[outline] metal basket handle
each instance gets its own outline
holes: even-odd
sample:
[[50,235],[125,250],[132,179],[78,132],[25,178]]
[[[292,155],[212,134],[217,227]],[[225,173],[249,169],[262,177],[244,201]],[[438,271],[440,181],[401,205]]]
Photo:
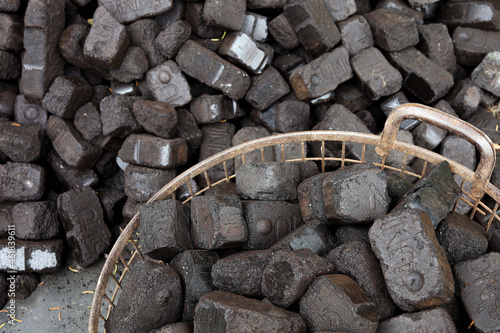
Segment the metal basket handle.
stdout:
[[492,142],[483,132],[466,122],[460,119],[433,108],[418,104],[404,104],[394,109],[388,117],[381,135],[381,143],[379,147],[376,147],[376,152],[384,158],[388,157],[395,141],[402,121],[406,119],[416,119],[444,129],[465,139],[477,147],[480,153],[480,159],[473,177],[471,192],[475,199],[479,198],[484,194],[484,190],[490,179],[496,160],[495,150]]

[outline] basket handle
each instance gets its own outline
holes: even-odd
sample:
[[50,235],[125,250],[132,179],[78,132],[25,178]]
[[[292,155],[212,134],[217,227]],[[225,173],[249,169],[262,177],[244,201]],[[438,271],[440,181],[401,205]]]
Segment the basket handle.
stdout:
[[402,121],[406,119],[416,119],[444,129],[465,139],[476,146],[480,153],[480,160],[475,171],[472,183],[471,194],[476,198],[481,197],[484,193],[485,188],[488,183],[495,164],[496,156],[493,144],[489,138],[480,130],[466,122],[458,118],[433,108],[418,104],[404,104],[394,109],[390,114],[386,122],[380,138],[381,142],[380,146],[376,148],[376,152],[383,158],[388,157],[395,141]]

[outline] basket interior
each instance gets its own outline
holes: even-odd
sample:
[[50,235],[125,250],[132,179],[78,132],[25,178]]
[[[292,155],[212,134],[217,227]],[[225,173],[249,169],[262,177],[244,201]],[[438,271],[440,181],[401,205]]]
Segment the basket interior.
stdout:
[[[422,153],[423,148],[411,145],[401,146],[396,144],[390,154],[399,151],[402,162],[397,165],[388,165],[385,158],[375,162],[367,160],[367,151],[377,146],[376,136],[371,136],[370,140],[363,139],[363,134],[354,137],[336,140],[298,140],[276,144],[272,141],[259,144],[260,147],[233,154],[234,158],[225,159],[207,169],[202,165],[193,166],[195,172],[186,171],[168,184],[148,202],[160,200],[164,198],[178,198],[180,186],[186,185],[187,191],[182,201],[185,205],[195,196],[202,195],[209,189],[217,186],[224,182],[234,182],[236,177],[233,163],[247,163],[251,161],[266,161],[267,149],[274,149],[276,161],[288,162],[309,161],[315,161],[320,172],[332,171],[349,165],[370,162],[385,170],[391,170],[401,177],[406,177],[411,181],[415,181],[423,177],[434,164],[445,160],[450,163],[450,168],[454,174],[462,179],[459,183],[463,192],[453,210],[462,213],[467,212],[467,216],[481,223],[486,230],[493,228],[500,228],[500,219],[497,213],[499,206],[499,191],[494,187],[495,195],[485,194],[482,198],[474,199],[470,193],[471,181],[458,176],[458,170],[464,167],[437,154],[429,151]],[[136,231],[139,222],[137,214],[127,227],[129,236],[121,240],[121,244],[116,244],[108,257],[107,264],[111,269],[103,269],[100,276],[106,286],[102,288],[102,298],[98,293],[93,297],[98,297],[98,306],[91,311],[98,311],[94,318],[98,323],[92,323],[92,315],[90,325],[94,324],[98,331],[103,331],[104,323],[115,305],[119,300],[120,292],[128,274],[133,268],[134,261],[144,258],[139,245],[140,236]],[[339,156],[327,156],[325,148],[333,144],[341,147]],[[349,153],[349,145],[353,144],[354,139],[358,145],[357,149],[362,152],[357,158]],[[189,180],[194,178],[207,185],[194,188]],[[312,145],[319,149],[319,154],[312,155]],[[408,162],[412,161],[418,168],[411,169]],[[415,150],[414,154],[408,153],[408,147]],[[289,149],[291,144],[295,145],[294,150]],[[215,169],[218,176],[211,175]],[[469,170],[470,176],[474,172]],[[136,218],[138,223],[133,224]]]

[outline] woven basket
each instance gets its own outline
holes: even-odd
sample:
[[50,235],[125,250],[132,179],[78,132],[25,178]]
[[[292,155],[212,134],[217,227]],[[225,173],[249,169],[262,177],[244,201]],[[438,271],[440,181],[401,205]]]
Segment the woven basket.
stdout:
[[[175,199],[175,192],[183,185],[187,184],[191,195],[183,203],[189,202],[193,196],[199,195],[223,182],[229,182],[238,175],[228,171],[227,162],[238,157],[245,163],[245,155],[259,150],[261,157],[264,161],[264,148],[279,145],[281,149],[281,160],[285,162],[308,161],[319,162],[321,171],[325,172],[326,163],[330,161],[338,161],[342,168],[347,164],[370,162],[365,160],[365,152],[369,146],[374,146],[377,154],[381,156],[381,163],[372,163],[383,169],[393,169],[402,176],[409,175],[420,178],[425,174],[429,165],[447,161],[453,174],[460,176],[463,180],[461,185],[462,193],[461,200],[471,207],[470,218],[478,214],[483,216],[492,215],[484,224],[485,229],[489,229],[493,223],[499,223],[499,217],[496,213],[500,204],[500,191],[489,182],[495,163],[495,148],[491,141],[483,132],[466,122],[442,112],[419,104],[405,104],[393,110],[386,122],[383,132],[379,135],[340,131],[309,131],[280,134],[246,142],[219,153],[197,164],[184,172],[167,184],[147,202],[163,200],[170,197]],[[144,259],[137,241],[138,237],[136,230],[140,224],[138,212],[128,224],[114,245],[101,271],[95,291],[89,321],[89,332],[96,332],[100,331],[118,299],[124,278],[134,267],[130,265],[138,257]],[[480,154],[480,160],[475,171],[471,170],[464,166],[441,155],[418,146],[395,140],[403,119],[416,119],[439,127],[464,138],[476,146]],[[362,145],[362,159],[346,158],[346,143],[358,143]],[[289,159],[285,155],[284,145],[293,142],[300,144],[302,157]],[[325,157],[325,142],[335,142],[342,146],[342,153],[340,157]],[[423,161],[423,168],[420,174],[406,170],[406,162],[410,156]],[[385,163],[392,150],[404,153],[403,163],[398,167],[390,166]],[[314,142],[321,146],[321,157],[307,157],[307,144]],[[189,181],[198,176],[203,177],[208,185],[195,193]],[[221,165],[226,175],[221,179],[210,179],[207,170]],[[494,200],[494,207],[490,207],[484,201],[485,193]],[[471,187],[470,194],[463,189]]]

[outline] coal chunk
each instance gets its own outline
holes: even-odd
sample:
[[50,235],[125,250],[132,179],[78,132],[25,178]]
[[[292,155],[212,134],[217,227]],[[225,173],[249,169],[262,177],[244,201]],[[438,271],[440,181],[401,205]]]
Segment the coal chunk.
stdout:
[[322,0],[313,0],[305,2],[297,0],[292,0],[287,3],[284,8],[284,13],[286,17],[291,24],[297,34],[299,40],[306,50],[314,56],[320,55],[330,50],[336,44],[340,41],[340,33],[332,17],[330,16],[325,4]]
[[291,73],[289,81],[293,89],[297,99],[301,100],[320,97],[335,90],[339,84],[344,82],[352,78],[353,74],[349,59],[349,51],[344,47],[338,47],[312,61],[307,65],[297,68]]
[[244,22],[246,9],[246,0],[232,0],[234,1],[226,0],[208,0],[204,2],[203,11],[203,16],[204,20],[207,25],[229,30],[240,30],[242,27]]
[[63,74],[64,66],[64,60],[58,51],[58,40],[64,28],[65,19],[64,10],[65,0],[59,0],[52,1],[44,0],[30,0],[27,5],[24,21],[25,28],[23,41],[26,52],[22,58],[22,72],[20,84],[21,92],[29,99],[33,101],[41,102],[44,95],[48,90],[55,78]]
[[413,313],[407,313],[394,317],[379,324],[378,331],[382,332],[393,333],[405,331],[411,331],[420,332],[428,330],[435,330],[440,332],[453,333],[458,332],[449,313],[443,308],[432,309]]
[[248,231],[248,240],[240,248],[250,250],[262,250],[268,248],[294,230],[298,227],[303,224],[298,204],[291,203],[284,201],[267,201],[257,200],[253,201],[247,200],[242,201],[244,218],[246,222]]
[[195,196],[191,202],[191,232],[194,245],[197,248],[212,250],[213,249],[233,248],[242,245],[247,239],[247,229],[246,224],[243,218],[241,201],[236,195],[226,195],[217,197],[213,196]]
[[13,53],[1,50],[0,51],[0,79],[4,80],[8,80],[17,79],[21,74],[21,63],[17,55]]
[[114,79],[121,82],[125,83],[141,79],[149,67],[148,59],[144,51],[140,47],[130,46],[127,51],[123,60],[119,67],[110,70],[110,76]]
[[343,244],[330,251],[327,257],[333,264],[335,272],[347,275],[356,281],[356,282],[376,304],[377,308],[378,319],[381,320],[389,318],[395,314],[396,307],[388,292],[380,266],[376,257],[369,245],[364,242],[358,241],[352,241]]
[[93,17],[93,24],[83,46],[83,54],[95,65],[103,68],[110,69],[119,67],[123,60],[130,42],[125,26],[121,25],[104,6],[100,6],[95,10]]
[[205,48],[196,42],[188,40],[184,44],[176,57],[176,61],[179,65],[182,71],[188,75],[208,85],[213,88],[220,90],[226,95],[232,99],[237,100],[243,97],[251,85],[251,80],[247,73],[223,59],[213,52]]
[[421,38],[420,43],[420,49],[427,57],[435,62],[453,75],[457,69],[457,60],[454,51],[454,45],[447,28],[444,24],[438,23],[431,23],[433,24],[419,25],[418,28],[419,34]]
[[223,291],[216,291],[206,294],[201,298],[195,310],[194,326],[195,332],[204,333],[212,332],[213,327],[220,328],[223,332],[240,331],[252,331],[257,327],[263,328],[265,331],[289,333],[302,333],[306,332],[306,326],[304,321],[299,314],[285,310],[268,303]]
[[[157,263],[150,261],[143,260],[136,262],[128,277],[127,282],[123,287],[120,300],[113,309],[105,324],[105,328],[107,332],[121,332],[130,331],[134,332],[147,331],[158,328],[170,323],[174,323],[179,317],[183,300],[181,282],[179,277],[174,269],[162,263]],[[142,297],[137,297],[137,295],[142,295]]]
[[453,32],[452,36],[456,59],[458,63],[464,66],[469,66],[474,67],[478,66],[487,54],[492,51],[498,50],[500,47],[500,32],[485,31],[480,29],[461,27],[457,27]]
[[253,74],[261,74],[267,63],[267,59],[266,54],[250,36],[242,32],[230,33],[225,37],[218,51],[220,55],[226,56],[234,62],[240,65]]
[[371,47],[360,52],[351,59],[351,65],[359,80],[362,90],[365,95],[373,100],[377,100],[383,96],[387,96],[397,92],[401,89],[403,82],[402,76],[387,60],[378,49]]
[[285,308],[290,306],[301,298],[310,284],[317,276],[332,273],[334,267],[328,259],[319,256],[306,249],[294,251],[285,249],[276,251],[262,273],[262,292],[266,298],[274,304]]
[[453,208],[461,193],[461,191],[455,180],[447,162],[441,162],[433,167],[427,175],[419,180],[410,191],[409,191],[398,205],[400,207],[417,208],[426,212],[430,218],[433,226],[436,227],[446,216]]
[[133,113],[137,121],[146,131],[165,139],[171,139],[175,137],[177,126],[178,116],[173,106],[165,102],[144,100],[138,100],[133,103]]
[[459,262],[469,260],[473,260],[485,254],[488,248],[488,244],[487,233],[482,226],[463,215],[453,212],[452,212],[440,223],[436,231],[437,238],[444,249],[449,262],[453,265]]
[[189,208],[181,204],[181,202],[174,199],[163,200],[163,201],[142,204],[140,210],[141,218],[141,222],[139,227],[140,243],[142,251],[149,256],[156,259],[169,260],[182,251],[193,248],[190,232],[190,215]]
[[268,29],[269,27],[269,32],[273,37],[283,48],[288,49],[293,49],[299,45],[299,39],[292,26],[284,14],[282,13],[269,22]]
[[190,102],[192,98],[190,91],[190,87],[179,66],[173,61],[169,60],[148,71],[146,75],[146,78],[148,86],[156,100],[168,103],[175,107],[180,107]]
[[182,314],[182,320],[191,322],[194,318],[195,308],[200,298],[207,293],[215,290],[211,275],[212,266],[218,261],[219,257],[215,252],[204,250],[187,250],[174,257],[170,263],[171,267],[177,272],[183,284],[184,294],[184,304]]
[[317,331],[338,331],[361,332],[376,332],[378,322],[375,303],[369,298],[363,289],[356,284],[352,279],[345,275],[337,274],[329,274],[320,276],[314,280],[309,288],[300,301],[300,313],[304,318],[310,330]]
[[277,162],[263,162],[261,163],[250,163],[242,165],[238,170],[238,176],[236,179],[236,184],[238,193],[243,199],[264,200],[297,200],[297,186],[300,181],[300,169],[298,165],[289,163]]
[[39,159],[42,154],[42,150],[44,146],[45,133],[41,125],[35,124],[21,124],[10,122],[0,122],[0,150],[14,162],[33,162]]
[[133,133],[141,132],[142,128],[134,116],[133,111],[133,103],[137,98],[128,96],[114,95],[103,98],[99,105],[101,113],[102,133],[104,135],[118,136],[124,138]]
[[191,34],[192,29],[189,23],[183,20],[180,20],[175,22],[168,26],[158,34],[154,41],[154,46],[165,59],[170,59],[176,56],[180,48],[184,42],[188,40]]
[[211,274],[214,284],[218,289],[231,292],[249,297],[263,297],[262,289],[263,273],[269,262],[273,256],[273,252],[269,250],[255,250],[253,251],[245,251],[234,254],[219,260],[213,265]]
[[453,76],[443,68],[428,58],[423,53],[412,47],[407,48],[396,52],[390,52],[388,55],[389,61],[402,73],[404,81],[404,86],[413,94],[426,103],[432,103],[445,95],[450,90],[454,83]]
[[400,51],[408,47],[417,45],[419,38],[417,27],[414,19],[405,15],[401,11],[385,8],[381,8],[364,15],[372,28],[375,44],[387,51]]
[[94,191],[88,187],[83,187],[65,192],[59,196],[57,202],[59,214],[66,233],[66,239],[71,250],[78,264],[83,267],[86,267],[97,261],[100,257],[108,248],[111,242],[111,234],[104,221],[103,211],[98,198]]
[[16,227],[16,237],[29,240],[38,240],[49,239],[55,236],[59,233],[59,220],[55,202],[49,201],[39,201],[37,202],[22,202],[15,205],[12,209],[11,215]]
[[499,12],[491,2],[461,2],[453,3],[447,3],[447,4],[440,8],[438,19],[450,29],[460,26],[463,27],[476,28],[484,30],[498,31],[500,27],[499,16]]
[[78,168],[88,168],[93,166],[98,159],[102,151],[102,150],[90,144],[83,139],[81,135],[69,121],[56,116],[50,116],[50,117],[47,123],[47,135],[52,142],[53,147],[62,159],[70,166]]
[[193,100],[190,104],[190,112],[198,124],[208,124],[221,122],[221,121],[235,118],[244,114],[239,106],[237,102],[223,95],[213,95],[203,94]]
[[9,258],[13,255],[16,257],[14,263],[7,260],[3,260],[0,263],[0,271],[17,271],[17,273],[44,273],[57,271],[61,268],[64,246],[64,242],[60,239],[36,241],[16,240],[15,245],[15,249],[13,250],[7,239],[0,239],[0,255],[4,258]]
[[111,14],[121,23],[127,23],[135,21],[140,18],[154,16],[167,12],[172,9],[173,1],[169,0],[159,2],[153,0],[143,1],[131,4],[124,0],[98,0],[99,6],[103,6],[110,11]]
[[[386,176],[384,172],[377,167],[364,164],[349,167],[330,174],[323,179],[322,188],[325,216],[328,221],[341,224],[345,223],[349,224],[362,223],[374,220],[384,215],[389,208],[390,200],[388,193]],[[360,197],[364,197],[364,200],[359,200]]]
[[406,311],[420,310],[448,303],[453,295],[454,291],[454,282],[452,273],[444,251],[437,241],[433,226],[428,214],[418,209],[407,209],[393,210],[390,214],[375,221],[369,232],[370,242],[374,252],[380,262],[388,290],[395,303],[402,309]]
[[334,248],[334,238],[327,226],[319,221],[316,220],[303,225],[297,228],[279,241],[274,244],[270,249],[274,250],[285,249],[297,250],[304,249],[309,249],[314,253],[321,256],[325,255]]
[[[202,132],[198,126],[194,117],[187,110],[183,109],[176,110],[177,116],[177,121],[176,136],[185,139],[188,145],[190,152],[197,150],[200,146],[202,141]],[[157,133],[153,133],[159,136],[162,136]]]
[[38,200],[42,198],[45,188],[46,176],[46,172],[43,167],[33,164],[12,162],[6,164],[0,165],[0,201],[21,201]]
[[165,169],[171,169],[185,164],[187,160],[187,152],[188,148],[185,140],[181,138],[171,139],[164,139],[148,134],[132,134],[126,139],[117,155],[125,162],[156,168]]
[[500,71],[500,52],[494,51],[487,54],[480,64],[474,70],[471,75],[472,80],[477,86],[490,92],[496,96],[500,96],[500,86],[498,82],[496,82],[496,76]]
[[245,99],[251,105],[260,110],[264,109],[288,93],[290,89],[287,83],[275,68],[269,66],[262,74],[252,77],[252,85],[246,94]]
[[474,328],[479,332],[493,332],[500,328],[500,320],[498,304],[500,297],[500,291],[498,287],[499,282],[500,260],[500,254],[496,252],[491,252],[476,259],[462,262],[455,265],[454,269],[460,288],[460,296],[468,315],[474,322]]
[[74,76],[62,76],[55,79],[49,90],[43,99],[42,105],[47,111],[64,119],[70,119],[74,117],[76,110],[92,99],[91,98],[93,93],[92,87],[86,82]]
[[356,15],[337,23],[339,27],[341,33],[342,41],[343,45],[347,48],[351,56],[356,54],[365,49],[373,46],[374,42],[371,29],[369,24],[365,17],[361,15]]
[[176,171],[172,169],[168,170],[164,170],[132,165],[128,165],[125,170],[124,183],[125,181],[125,194],[130,198],[136,201],[145,202],[148,200],[165,185],[177,176]]

